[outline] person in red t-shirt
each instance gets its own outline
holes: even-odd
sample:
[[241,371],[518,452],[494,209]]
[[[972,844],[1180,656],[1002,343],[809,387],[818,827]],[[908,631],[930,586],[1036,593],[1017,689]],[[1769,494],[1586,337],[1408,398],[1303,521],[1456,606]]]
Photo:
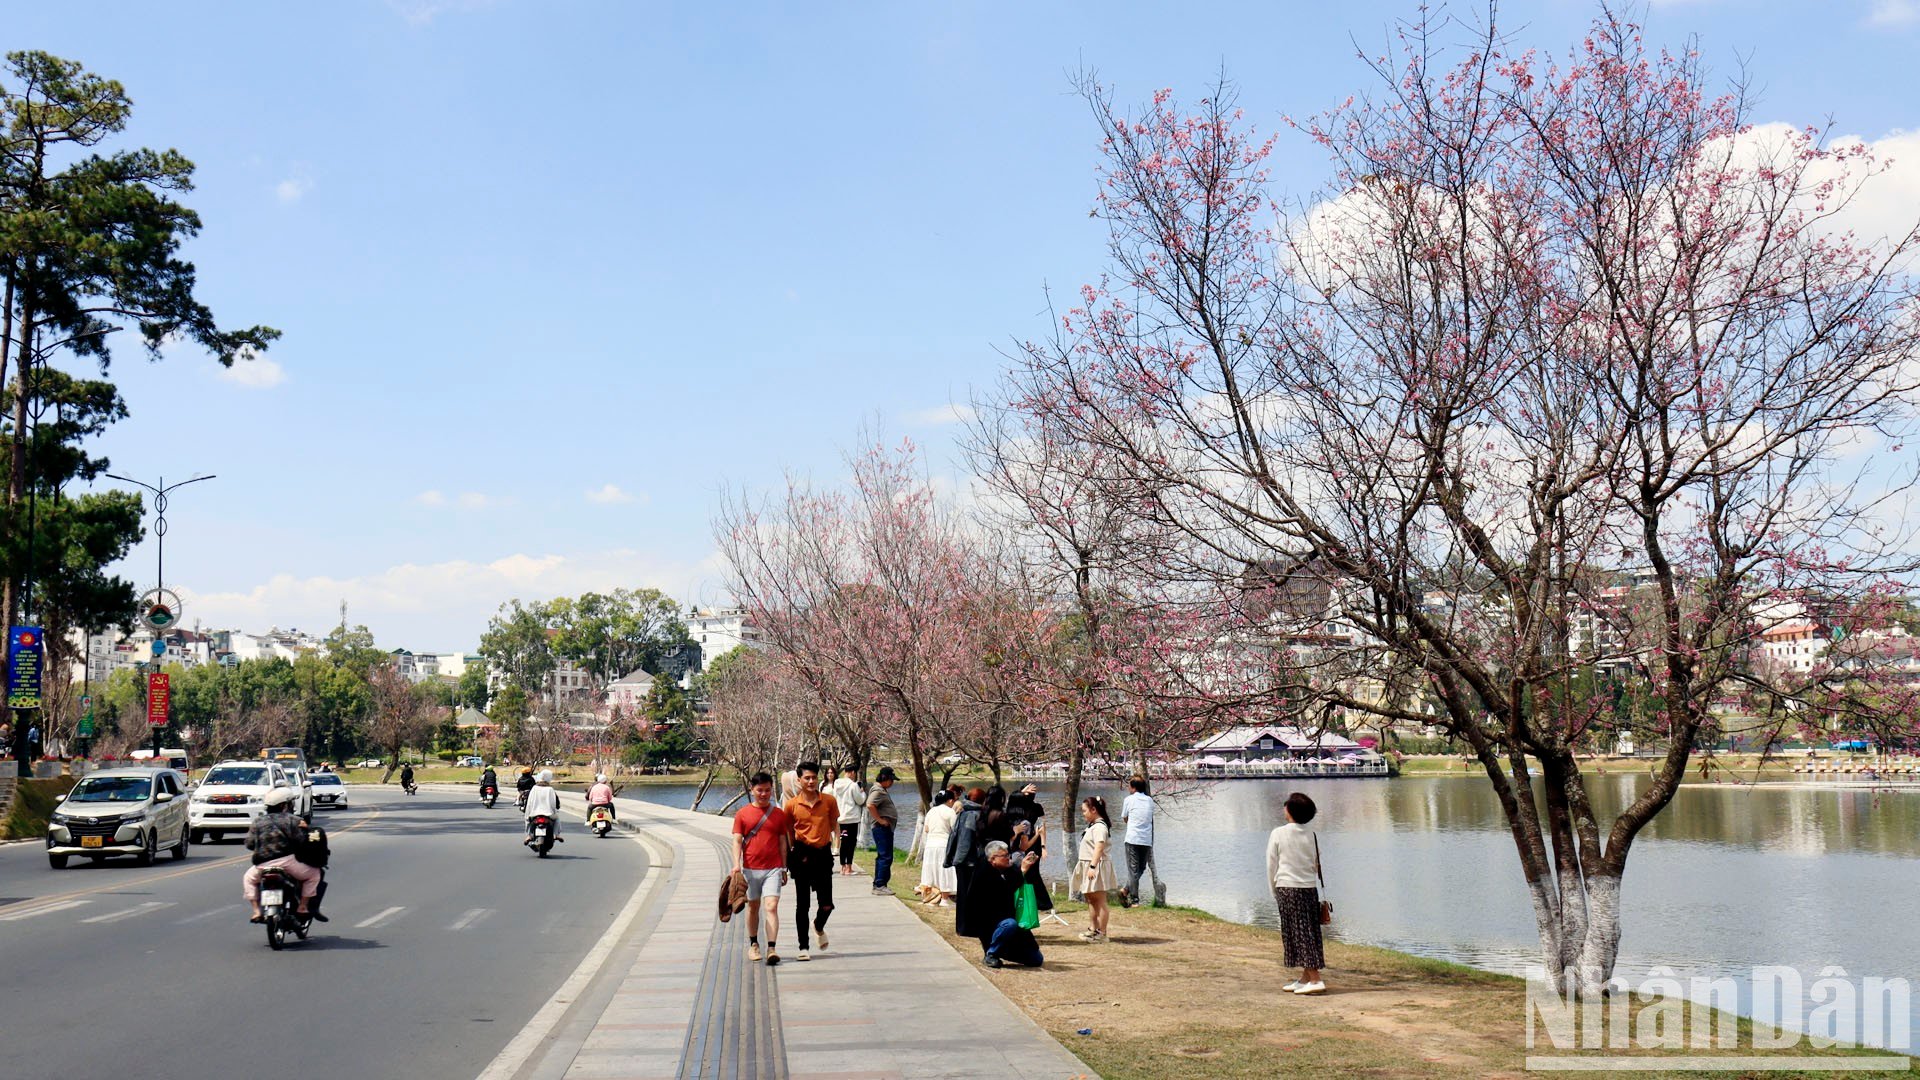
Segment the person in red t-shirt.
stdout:
[[765,961],[771,966],[779,962],[776,947],[779,894],[787,879],[787,863],[790,840],[790,819],[782,809],[772,805],[773,777],[764,771],[752,775],[750,782],[751,802],[735,813],[732,830],[733,869],[743,874],[747,883],[747,927],[749,935],[749,959],[756,961],[762,959],[759,934],[763,906],[767,940]]

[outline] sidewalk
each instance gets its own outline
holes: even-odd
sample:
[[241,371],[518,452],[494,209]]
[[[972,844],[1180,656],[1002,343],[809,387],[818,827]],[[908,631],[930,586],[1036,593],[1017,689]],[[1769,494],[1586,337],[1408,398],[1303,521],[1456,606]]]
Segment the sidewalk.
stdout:
[[894,897],[871,895],[870,877],[835,878],[835,910],[827,928],[833,947],[797,963],[793,887],[782,890],[779,966],[748,963],[743,915],[723,925],[715,917],[715,895],[727,861],[730,820],[622,798],[616,803],[623,826],[637,826],[653,860],[626,930],[616,923],[611,959],[570,1001],[555,1003],[564,1012],[531,1050],[517,1039],[487,1076],[553,1080],[667,1080],[702,1077],[768,1080],[903,1080],[997,1077],[1068,1080],[1093,1077],[1092,1072],[995,989],[980,973]]

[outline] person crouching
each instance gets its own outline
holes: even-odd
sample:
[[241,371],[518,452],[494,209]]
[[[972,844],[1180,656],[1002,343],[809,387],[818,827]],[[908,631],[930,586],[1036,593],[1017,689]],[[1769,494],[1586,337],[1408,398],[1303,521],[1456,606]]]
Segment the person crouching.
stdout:
[[1039,862],[1038,854],[1029,854],[1016,866],[1007,845],[1000,841],[991,841],[985,847],[985,863],[971,875],[966,904],[973,917],[972,924],[977,927],[988,968],[1000,968],[1006,963],[1038,968],[1043,962],[1043,956],[1032,931],[1019,927],[1016,915],[1016,895],[1026,876]]

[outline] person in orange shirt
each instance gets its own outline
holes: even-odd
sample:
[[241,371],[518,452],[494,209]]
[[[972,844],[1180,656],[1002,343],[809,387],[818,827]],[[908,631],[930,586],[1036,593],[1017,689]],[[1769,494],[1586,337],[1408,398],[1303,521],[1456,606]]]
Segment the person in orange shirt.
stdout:
[[833,794],[821,792],[819,780],[820,766],[816,761],[802,761],[796,768],[799,791],[785,803],[784,810],[789,819],[792,841],[788,856],[788,867],[796,890],[797,912],[796,919],[799,944],[798,961],[809,961],[809,915],[811,894],[818,893],[818,906],[810,927],[821,949],[826,949],[829,944],[825,926],[833,909],[834,842],[838,835],[839,805]]

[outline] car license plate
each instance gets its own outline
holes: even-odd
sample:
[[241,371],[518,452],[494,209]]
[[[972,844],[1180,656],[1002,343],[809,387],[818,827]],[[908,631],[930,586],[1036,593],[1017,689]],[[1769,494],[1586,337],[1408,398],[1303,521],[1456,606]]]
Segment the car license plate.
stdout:
[[214,809],[210,811],[210,815],[217,816],[245,816],[247,811],[236,809]]
[[316,801],[332,803],[336,797],[332,795],[320,795],[315,797]]
[[104,837],[100,836],[84,836],[80,838],[80,846],[83,848],[95,848],[102,847],[104,842]]

